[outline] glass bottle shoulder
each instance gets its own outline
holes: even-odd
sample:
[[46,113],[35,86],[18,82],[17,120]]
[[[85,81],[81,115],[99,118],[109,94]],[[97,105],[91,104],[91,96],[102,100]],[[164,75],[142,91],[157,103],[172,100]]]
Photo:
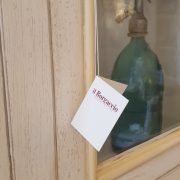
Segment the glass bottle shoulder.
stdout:
[[161,69],[158,59],[156,55],[151,49],[144,39],[134,39],[130,41],[130,42],[122,51],[119,55],[114,66],[113,73],[112,72],[112,77],[115,81],[118,77],[122,77],[121,78],[125,77],[127,78],[132,72],[139,73],[146,75],[149,75],[155,71],[159,69]]

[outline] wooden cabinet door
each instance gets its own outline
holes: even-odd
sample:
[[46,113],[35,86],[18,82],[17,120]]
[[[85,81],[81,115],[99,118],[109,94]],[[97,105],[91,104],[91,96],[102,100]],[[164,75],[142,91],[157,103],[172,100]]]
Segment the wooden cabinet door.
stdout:
[[103,179],[107,180],[116,179],[126,179],[171,179],[179,177],[179,150],[180,134],[178,128],[160,137],[118,156],[112,158],[100,164],[97,164],[97,152],[71,127],[70,123],[74,115],[95,75],[95,48],[94,7],[93,1],[70,0],[12,0],[1,0],[0,7],[0,34],[1,38],[0,55],[0,159],[0,180],[88,180]]

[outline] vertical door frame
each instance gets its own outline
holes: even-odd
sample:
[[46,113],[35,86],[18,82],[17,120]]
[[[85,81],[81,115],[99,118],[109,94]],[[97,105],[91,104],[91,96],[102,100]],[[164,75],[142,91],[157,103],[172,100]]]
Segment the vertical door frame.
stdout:
[[[95,19],[94,4],[94,0],[87,0],[85,1],[84,2],[84,47],[84,69],[85,81],[85,85],[86,91],[88,90],[95,76],[95,31]],[[97,165],[97,154],[95,149],[88,143],[86,143],[86,151],[87,163],[86,161],[87,176],[88,180],[93,180],[97,179],[97,173],[96,175]]]

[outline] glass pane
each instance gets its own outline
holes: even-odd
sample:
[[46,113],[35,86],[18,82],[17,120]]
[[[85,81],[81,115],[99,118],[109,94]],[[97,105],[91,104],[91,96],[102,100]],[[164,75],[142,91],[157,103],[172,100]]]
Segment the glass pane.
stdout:
[[[148,28],[147,36],[142,33],[146,34],[146,23],[143,18],[138,16],[134,18],[130,28],[130,36],[126,35],[129,33],[129,23],[131,18],[137,11],[141,11],[139,4],[134,11],[135,3],[141,3],[141,0],[114,0],[97,0],[97,16],[98,38],[98,49],[99,69],[100,76],[106,77],[129,85],[129,89],[124,94],[132,102],[119,119],[119,125],[116,124],[116,129],[111,134],[98,155],[98,160],[100,162],[130,148],[155,136],[179,125],[180,117],[179,105],[180,101],[180,22],[179,18],[180,12],[180,0],[154,0],[150,3],[146,0],[144,0],[144,14],[147,20]],[[116,23],[117,13],[120,8],[125,9],[125,15],[129,16],[124,18],[121,23]],[[118,1],[123,4],[118,6]]]

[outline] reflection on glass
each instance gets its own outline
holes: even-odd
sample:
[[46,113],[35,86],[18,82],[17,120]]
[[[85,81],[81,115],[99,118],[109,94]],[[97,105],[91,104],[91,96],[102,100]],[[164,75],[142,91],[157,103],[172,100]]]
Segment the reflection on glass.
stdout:
[[158,61],[157,57],[151,50],[143,37],[136,37],[138,38],[133,38],[126,48],[123,50],[116,61],[112,75],[112,79],[129,85],[124,94],[125,97],[129,99],[129,103],[112,132],[112,142],[113,148],[123,150],[135,145],[154,136],[155,134],[160,132],[161,128],[162,120],[162,105],[163,83],[163,75],[161,67]]
[[160,133],[162,124],[162,110],[163,86],[163,75],[161,65],[160,65],[156,55],[150,48],[144,38],[147,33],[147,21],[143,14],[143,0],[135,0],[135,12],[132,17],[130,21],[129,30],[129,35],[131,39],[130,43],[123,49],[116,61],[112,74],[112,79],[116,81],[128,84],[128,87],[124,94],[125,97],[129,99],[129,103],[121,116],[118,121],[111,134],[111,141],[113,149],[117,151],[123,151],[152,137]]
[[[98,36],[99,68],[100,76],[111,78],[114,76],[112,73],[114,65],[114,70],[121,68],[120,73],[126,72],[132,79],[124,80],[121,73],[118,77],[118,72],[116,78],[119,77],[119,81],[126,83],[126,81],[131,85],[126,92],[128,97],[130,87],[134,88],[135,79],[136,75],[142,81],[137,80],[138,85],[136,88],[140,90],[135,92],[143,92],[138,88],[144,86],[144,92],[142,96],[136,96],[144,99],[144,101],[141,101],[145,111],[150,113],[143,117],[148,117],[153,116],[153,122],[156,116],[163,117],[159,122],[160,127],[162,120],[161,134],[180,125],[180,113],[179,109],[180,95],[180,30],[179,32],[180,24],[179,16],[180,14],[180,0],[159,0],[153,1],[150,5],[148,1],[144,0],[144,13],[148,20],[148,34],[144,40],[145,36],[137,37],[131,36],[131,40],[127,35],[130,17],[124,20],[122,23],[118,24],[115,20],[118,15],[115,10],[121,6],[116,7],[114,2],[125,2],[125,0],[97,0],[97,14]],[[112,149],[112,135],[111,133],[98,156],[98,162],[101,162],[117,154]],[[145,124],[129,126],[128,121],[125,121],[124,115],[121,117],[127,127],[137,133],[138,129],[142,130],[147,129],[147,124],[152,123],[148,120]],[[159,81],[159,92],[155,90],[158,86],[154,85],[146,84],[144,82],[148,74],[152,77],[157,78],[155,82]],[[150,67],[157,65],[157,71],[162,68],[157,61],[157,57],[149,48],[148,43],[155,53],[156,53],[163,68],[163,74],[161,70],[157,73],[149,73]],[[127,70],[130,64],[126,64],[127,59],[137,65],[131,65],[135,70],[131,70],[131,74]],[[153,133],[146,136],[148,138],[160,133],[157,128],[157,133],[153,129]],[[126,49],[131,49],[125,58],[121,58],[125,53]],[[147,51],[152,54],[151,59],[145,52]],[[154,98],[154,104],[149,99],[154,96],[158,98]],[[159,105],[159,112],[153,113]],[[132,122],[135,116],[133,114],[133,118],[128,118]],[[145,138],[145,136],[141,135],[143,142]],[[131,55],[136,57],[133,61]],[[163,85],[163,76],[164,74],[164,88]],[[140,55],[139,59],[137,58],[138,53]],[[158,127],[158,125],[153,125],[153,127]],[[119,63],[122,65],[118,68]],[[133,50],[133,46],[137,50]],[[145,76],[141,74],[145,72]],[[134,139],[138,137],[134,135]],[[127,7],[127,6],[122,6],[122,8]],[[115,60],[120,61],[115,63]],[[150,64],[148,66],[148,59]],[[130,42],[127,47],[129,40]],[[149,130],[144,132],[151,131]],[[141,62],[140,56],[142,60]],[[143,68],[139,67],[143,66]]]

